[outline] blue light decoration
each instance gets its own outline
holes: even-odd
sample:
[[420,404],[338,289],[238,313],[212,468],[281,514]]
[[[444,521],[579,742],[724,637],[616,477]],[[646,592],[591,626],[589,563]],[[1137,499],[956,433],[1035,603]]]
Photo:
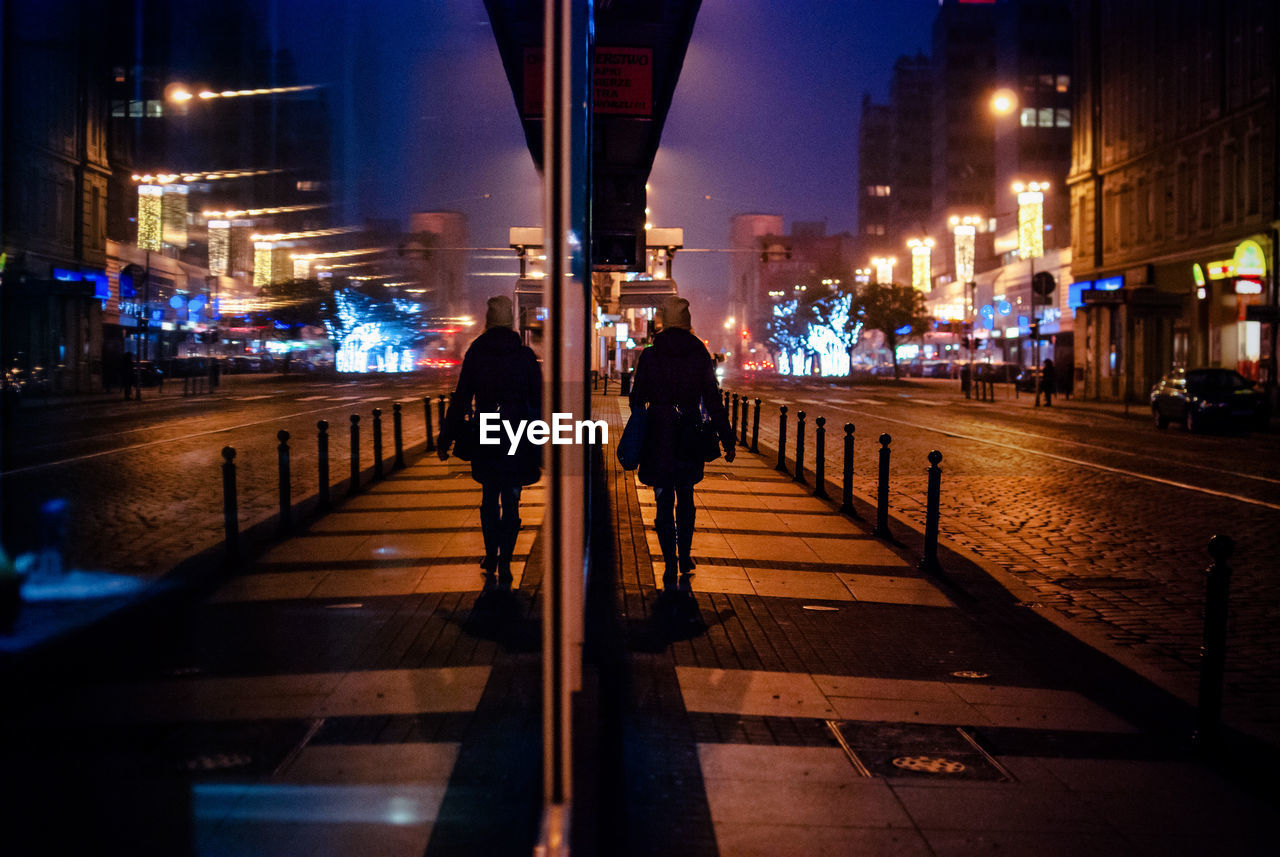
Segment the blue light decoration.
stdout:
[[912,327],[909,323],[900,327],[895,330],[895,335],[901,336],[910,334]]
[[376,300],[351,288],[334,292],[334,314],[323,322],[330,337],[337,345],[335,352],[335,367],[339,373],[364,373],[373,372],[396,373],[409,372],[416,368],[416,356],[413,348],[423,340],[421,320],[422,307],[420,303],[397,299],[390,301]]
[[1008,316],[1012,311],[1012,306],[1008,300],[1001,300],[996,305],[996,309],[999,314],[1003,316]]
[[[778,348],[777,372],[782,375],[807,375],[809,371],[809,358],[817,356],[819,374],[825,377],[843,377],[851,373],[851,361],[849,341],[845,332],[849,328],[852,309],[852,294],[841,294],[826,300],[822,308],[822,323],[807,322],[805,335],[791,348]],[[793,300],[773,305],[773,317],[782,321],[792,320],[799,310],[798,301]],[[864,324],[859,320],[852,329],[852,344],[857,342]]]
[[176,294],[170,298],[169,303],[170,307],[176,310],[180,310],[185,306],[186,302],[182,295]]
[[1123,275],[1119,275],[1111,277],[1100,279],[1095,282],[1094,288],[1098,290],[1112,291],[1122,289],[1124,280]]

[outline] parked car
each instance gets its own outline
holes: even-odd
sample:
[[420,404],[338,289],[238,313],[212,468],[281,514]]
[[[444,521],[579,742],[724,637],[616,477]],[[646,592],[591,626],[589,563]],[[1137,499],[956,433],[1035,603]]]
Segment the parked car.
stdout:
[[1269,406],[1265,396],[1253,383],[1233,370],[1214,368],[1178,369],[1165,375],[1153,388],[1150,395],[1153,418],[1157,428],[1164,429],[1172,421],[1177,421],[1193,432],[1212,426],[1225,427],[1246,427],[1265,431],[1270,419]]
[[926,361],[923,367],[923,377],[938,378],[950,378],[956,376],[952,361],[942,360]]

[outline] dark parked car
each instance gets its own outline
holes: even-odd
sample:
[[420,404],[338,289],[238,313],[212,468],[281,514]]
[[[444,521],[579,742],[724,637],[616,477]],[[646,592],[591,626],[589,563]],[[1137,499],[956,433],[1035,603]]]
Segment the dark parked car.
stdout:
[[1260,430],[1267,429],[1270,415],[1267,401],[1263,393],[1256,389],[1253,383],[1233,370],[1213,368],[1174,370],[1166,375],[1153,387],[1150,397],[1154,422],[1162,430],[1172,421],[1179,421],[1191,432],[1214,425],[1222,427],[1245,426]]

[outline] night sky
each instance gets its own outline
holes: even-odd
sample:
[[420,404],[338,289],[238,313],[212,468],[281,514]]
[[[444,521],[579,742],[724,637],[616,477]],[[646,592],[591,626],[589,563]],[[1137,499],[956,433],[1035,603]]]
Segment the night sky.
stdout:
[[[684,226],[687,248],[726,248],[729,216],[748,211],[782,214],[786,221],[825,220],[829,232],[855,231],[858,114],[864,90],[884,101],[894,60],[900,55],[928,50],[936,0],[860,0],[836,2],[761,2],[757,0],[703,0],[651,178],[650,202],[655,226]],[[344,103],[343,86],[335,87],[336,114],[345,135],[345,171],[355,178],[346,213],[349,218],[390,217],[405,223],[414,210],[451,209],[467,213],[474,246],[506,246],[508,226],[538,223],[539,189],[482,0],[365,0],[356,8],[354,0],[278,0],[279,43],[294,50],[303,80],[352,80],[352,98]],[[686,253],[676,257],[675,278],[697,308],[726,294],[727,257],[721,253]],[[472,277],[472,291],[493,291],[501,277]],[[507,270],[503,262],[480,262],[474,270]]]

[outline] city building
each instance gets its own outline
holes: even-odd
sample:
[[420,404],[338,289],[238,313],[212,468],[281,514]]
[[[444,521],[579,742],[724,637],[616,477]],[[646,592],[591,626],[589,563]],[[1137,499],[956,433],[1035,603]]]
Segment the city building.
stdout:
[[1233,0],[1213,4],[1109,3],[1081,0],[1075,24],[1079,60],[1076,71],[1072,170],[1069,180],[1076,296],[1084,342],[1076,349],[1087,397],[1139,400],[1170,367],[1220,366],[1276,386],[1276,231],[1280,216],[1276,165],[1277,67],[1275,10],[1270,4]]

